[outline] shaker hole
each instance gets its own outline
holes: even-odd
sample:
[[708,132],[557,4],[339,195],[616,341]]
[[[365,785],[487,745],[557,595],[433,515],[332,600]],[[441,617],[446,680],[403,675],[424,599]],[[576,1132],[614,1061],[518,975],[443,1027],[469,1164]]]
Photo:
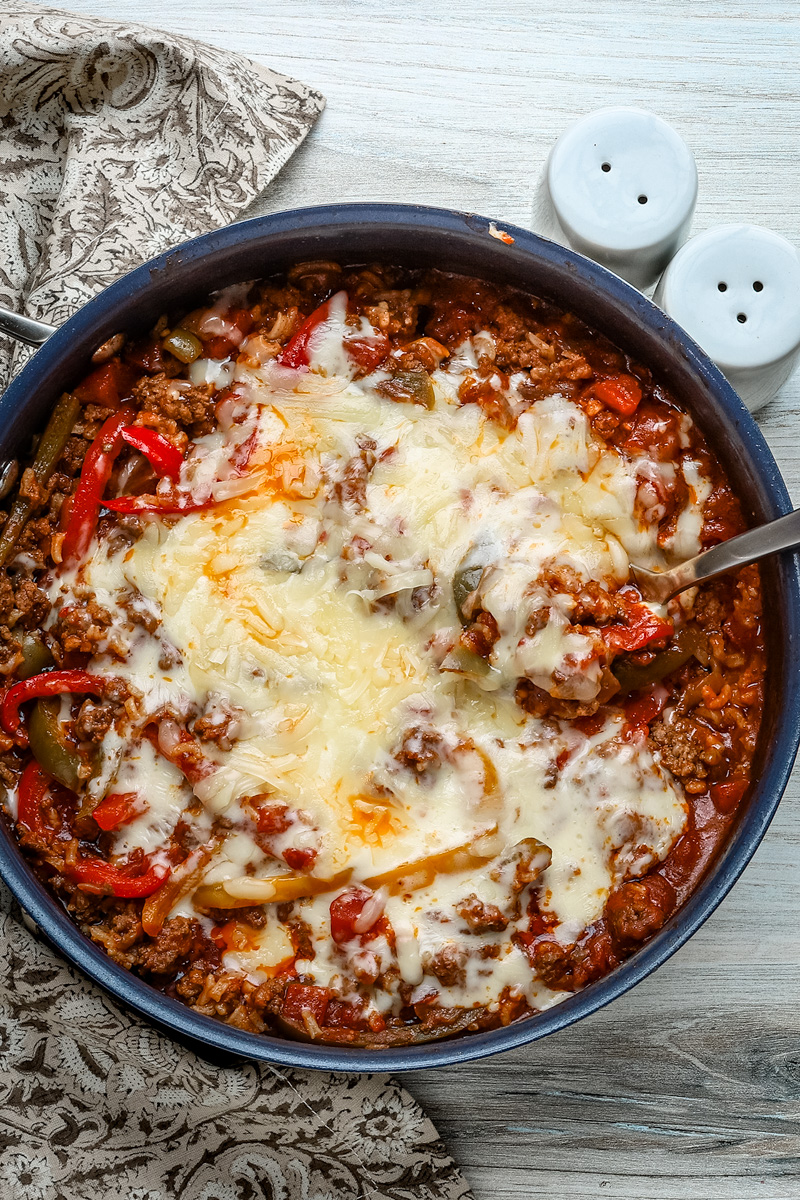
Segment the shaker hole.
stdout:
[[724,282],[719,282],[717,286],[718,286],[718,290],[721,292],[725,292],[727,289],[727,284]]
[[647,196],[642,194],[638,196],[638,203],[643,205],[647,203],[648,199]]
[[611,172],[611,164],[607,162],[603,162],[601,165],[601,170],[606,173]]
[[761,292],[764,287],[763,283],[760,281],[755,281],[753,284],[753,290],[757,292]]
[[746,314],[740,312],[737,315],[737,321],[742,324],[746,322],[747,318]]

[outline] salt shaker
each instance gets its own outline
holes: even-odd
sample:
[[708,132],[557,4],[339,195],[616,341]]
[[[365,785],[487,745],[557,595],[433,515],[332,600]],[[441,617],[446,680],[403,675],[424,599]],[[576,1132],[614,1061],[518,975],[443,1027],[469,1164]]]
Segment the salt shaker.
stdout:
[[687,242],[669,265],[655,290],[654,301],[693,337],[720,368],[752,413],[768,402],[790,375],[800,353],[800,252],[787,240],[766,228],[745,224],[728,224],[705,231]]
[[563,133],[551,151],[546,170],[546,188],[554,216],[569,246],[607,267],[642,291],[654,283],[687,236],[697,196],[697,169],[691,152],[676,132],[656,114],[629,106],[600,109],[578,120]]

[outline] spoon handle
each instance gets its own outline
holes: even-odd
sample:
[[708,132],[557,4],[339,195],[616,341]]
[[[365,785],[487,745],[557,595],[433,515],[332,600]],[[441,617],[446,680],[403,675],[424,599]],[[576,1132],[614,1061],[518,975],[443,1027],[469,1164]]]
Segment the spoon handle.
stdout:
[[694,584],[710,580],[728,571],[755,561],[774,553],[800,547],[800,508],[764,525],[756,527],[726,541],[714,546],[666,573],[672,586],[666,599]]
[[37,347],[42,345],[55,331],[56,327],[42,322],[36,321],[4,308],[0,307],[0,333],[4,334],[27,345]]

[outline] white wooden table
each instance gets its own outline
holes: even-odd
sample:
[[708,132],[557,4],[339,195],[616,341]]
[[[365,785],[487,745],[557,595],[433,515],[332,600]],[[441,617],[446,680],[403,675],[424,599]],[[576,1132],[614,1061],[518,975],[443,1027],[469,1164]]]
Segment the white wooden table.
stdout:
[[[535,187],[549,147],[570,120],[597,107],[624,102],[650,108],[674,124],[696,154],[701,182],[694,231],[734,219],[761,222],[800,244],[800,5],[797,0],[527,0],[382,0],[114,0],[64,0],[65,6],[85,14],[135,20],[192,35],[262,61],[321,89],[329,106],[307,142],[253,212],[356,199],[420,202],[466,209],[531,227]],[[688,945],[638,989],[578,1026],[528,1048],[464,1068],[411,1075],[405,1081],[434,1117],[480,1200],[521,1197],[647,1200],[796,1200],[800,1196],[800,781],[796,776],[765,841],[733,893]],[[796,500],[800,503],[800,374],[763,413],[762,425]]]

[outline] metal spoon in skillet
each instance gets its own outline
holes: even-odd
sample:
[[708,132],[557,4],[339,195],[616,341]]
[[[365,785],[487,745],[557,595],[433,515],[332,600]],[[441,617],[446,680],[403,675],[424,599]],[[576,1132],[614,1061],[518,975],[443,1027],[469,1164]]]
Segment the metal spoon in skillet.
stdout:
[[664,572],[654,572],[639,566],[631,566],[631,574],[644,599],[658,603],[665,603],[681,591],[777,552],[800,547],[800,509],[764,525],[751,529],[712,548]]

